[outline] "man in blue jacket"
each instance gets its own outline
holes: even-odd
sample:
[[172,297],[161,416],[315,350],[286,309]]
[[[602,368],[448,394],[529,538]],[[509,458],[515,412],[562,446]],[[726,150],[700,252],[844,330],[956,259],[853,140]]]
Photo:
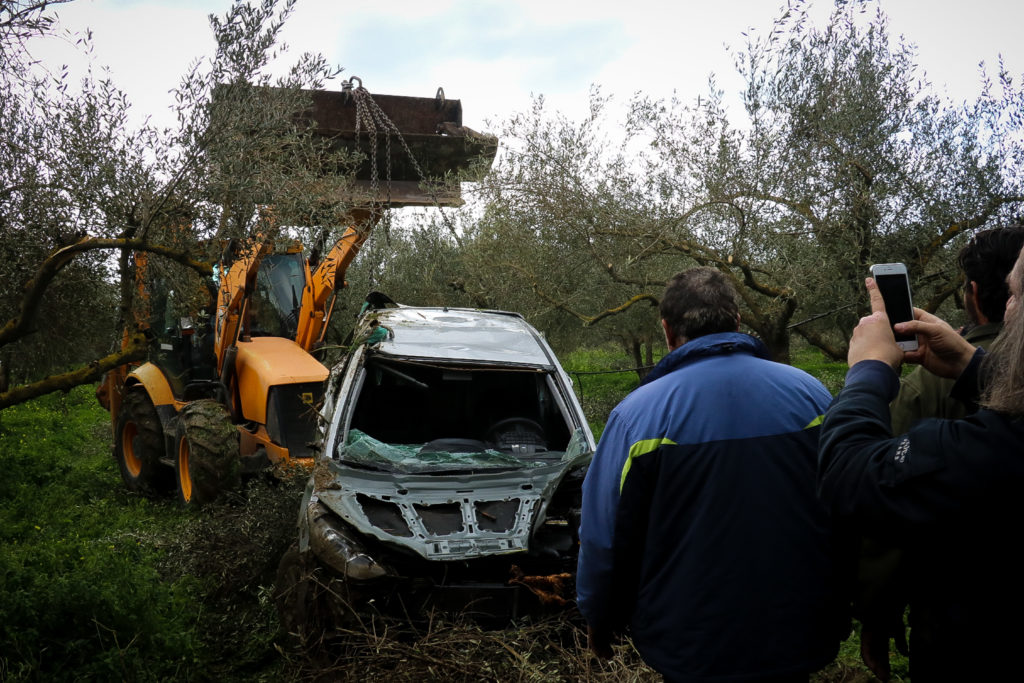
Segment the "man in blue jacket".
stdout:
[[585,481],[577,583],[579,607],[588,623],[592,649],[600,655],[609,656],[611,637],[628,629],[641,656],[669,681],[802,681],[834,658],[844,621],[835,592],[834,550],[828,517],[814,494],[819,423],[832,398],[820,382],[800,370],[770,361],[761,342],[741,332],[735,292],[723,273],[710,268],[696,268],[676,275],[668,284],[659,309],[670,352],[640,385],[612,411]]

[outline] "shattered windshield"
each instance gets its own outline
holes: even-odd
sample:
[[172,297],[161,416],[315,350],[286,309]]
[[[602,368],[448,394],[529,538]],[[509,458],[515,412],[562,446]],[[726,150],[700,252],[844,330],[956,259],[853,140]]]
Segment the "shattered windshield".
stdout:
[[[581,428],[574,431],[564,451],[507,452],[507,448],[500,450],[467,440],[455,439],[446,439],[424,444],[393,444],[382,442],[357,429],[351,429],[343,446],[339,444],[334,456],[348,464],[391,472],[412,473],[433,473],[489,469],[517,469],[543,466],[557,462],[570,461],[589,451],[586,438]],[[475,450],[461,450],[471,447]]]
[[442,465],[446,468],[522,468],[534,463],[554,463],[569,447],[574,428],[554,377],[542,368],[443,364],[432,359],[414,360],[392,358],[370,353],[352,386],[353,400],[343,448],[335,456],[363,465],[403,471],[418,471]]

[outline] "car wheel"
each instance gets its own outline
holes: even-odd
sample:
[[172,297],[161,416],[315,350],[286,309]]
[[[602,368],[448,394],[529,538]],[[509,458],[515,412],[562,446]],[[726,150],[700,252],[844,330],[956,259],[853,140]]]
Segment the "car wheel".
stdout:
[[283,555],[279,564],[275,586],[274,598],[282,628],[287,633],[301,643],[305,642],[310,632],[310,620],[314,606],[314,584],[313,569],[315,565],[307,553],[301,553],[296,542]]
[[366,630],[368,621],[374,618],[358,591],[354,590],[345,580],[335,575],[318,561],[312,552],[301,553],[296,542],[283,556],[279,564],[275,586],[274,598],[282,628],[298,645],[305,646],[329,637],[338,630],[358,629]]

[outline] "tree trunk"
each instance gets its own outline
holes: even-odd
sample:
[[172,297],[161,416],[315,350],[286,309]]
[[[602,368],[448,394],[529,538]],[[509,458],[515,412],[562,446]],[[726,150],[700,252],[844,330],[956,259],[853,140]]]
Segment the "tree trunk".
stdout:
[[630,341],[630,350],[633,361],[634,368],[640,380],[642,381],[648,372],[643,367],[642,340],[633,337]]
[[770,330],[770,337],[763,340],[768,347],[772,360],[780,363],[791,364],[791,352],[789,331],[783,326],[773,326]]
[[0,393],[0,411],[7,407],[21,403],[55,391],[67,391],[76,386],[98,380],[107,371],[126,363],[145,359],[148,354],[148,343],[143,333],[135,333],[122,349],[103,358],[95,360],[76,369],[57,375],[50,376],[32,383],[25,383]]
[[6,354],[2,357],[0,357],[0,394],[3,394],[7,392],[10,385],[10,354]]

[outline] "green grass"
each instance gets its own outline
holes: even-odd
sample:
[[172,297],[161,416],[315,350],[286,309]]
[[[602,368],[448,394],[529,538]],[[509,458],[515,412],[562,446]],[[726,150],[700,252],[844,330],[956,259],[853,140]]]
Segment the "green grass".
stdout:
[[0,680],[253,680],[247,666],[265,670],[268,656],[275,658],[276,614],[267,597],[283,544],[293,541],[298,495],[293,486],[285,497],[258,480],[244,492],[244,499],[191,514],[169,500],[154,501],[126,492],[111,454],[109,416],[94,400],[91,387],[80,387],[67,396],[53,395],[3,411],[0,415],[0,572]]
[[825,356],[819,349],[808,346],[800,348],[794,348],[792,352],[792,364],[819,379],[833,395],[837,394],[845,383],[845,377],[848,367],[844,361],[834,361]]
[[[407,624],[391,624],[370,633],[338,632],[317,651],[294,650],[280,632],[271,594],[277,560],[293,538],[301,479],[276,485],[257,480],[227,502],[192,513],[166,500],[152,501],[126,492],[110,452],[109,421],[86,387],[65,396],[51,396],[0,412],[0,621],[0,681],[131,680],[304,681],[328,677],[339,680],[479,680],[500,674],[501,680],[658,680],[626,641],[611,662],[599,662],[588,655],[578,620],[527,621],[505,631],[485,631],[457,620],[436,619],[425,632]],[[584,400],[594,412],[609,409],[638,383],[635,372],[582,376]],[[837,661],[811,679],[817,683],[866,681],[856,632],[843,646]],[[629,367],[629,360],[610,349],[572,353],[564,362],[568,370],[591,371]],[[896,657],[893,672],[905,681],[906,661]],[[592,418],[602,425],[607,413]]]
[[632,367],[633,361],[613,345],[589,349],[579,349],[568,354],[560,359],[564,368],[573,380],[575,390],[596,439],[599,439],[608,415],[621,399],[638,386],[640,380],[636,372],[629,370],[621,372],[616,371]]
[[145,499],[130,497],[117,483],[117,469],[109,453],[107,416],[91,395],[91,387],[82,387],[65,396],[54,395],[3,411],[0,428],[0,538],[0,671],[5,679],[112,679],[157,680],[187,672],[198,650],[197,609],[191,599],[192,587],[188,579],[162,581],[155,567],[156,550],[139,538],[166,525],[163,514]]

